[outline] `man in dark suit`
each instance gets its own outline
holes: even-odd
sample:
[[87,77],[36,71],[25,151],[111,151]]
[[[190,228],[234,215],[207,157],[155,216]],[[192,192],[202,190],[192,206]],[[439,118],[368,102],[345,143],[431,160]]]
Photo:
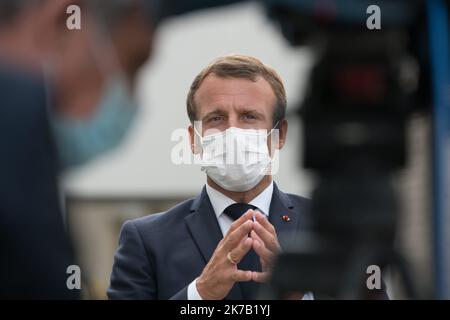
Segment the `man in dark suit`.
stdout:
[[[284,146],[288,124],[285,118],[286,98],[282,81],[275,71],[258,60],[247,56],[232,55],[217,59],[202,71],[193,81],[187,100],[187,108],[191,123],[189,130],[192,152],[201,154],[202,168],[207,174],[207,183],[199,196],[184,202],[166,212],[127,222],[123,226],[112,272],[108,296],[114,299],[252,299],[257,293],[259,283],[265,281],[273,259],[280,249],[278,235],[298,231],[304,224],[308,201],[300,196],[282,193],[272,179],[271,165],[274,152]],[[216,163],[219,157],[232,153],[229,149],[236,144],[238,156],[243,155],[245,161]],[[225,142],[225,148],[220,153],[210,147],[221,147]],[[312,295],[308,292],[302,298],[311,299]],[[255,161],[249,158],[256,155]],[[276,139],[265,139],[269,136]]]
[[[116,255],[108,296],[113,299],[188,299],[188,287],[202,272],[215,254],[214,259],[224,266],[214,267],[210,265],[212,277],[217,277],[218,286],[229,288],[224,298],[231,299],[253,298],[244,296],[240,284],[234,284],[233,275],[235,268],[226,258],[227,251],[236,246],[234,236],[241,238],[247,234],[251,226],[238,227],[253,216],[250,212],[232,226],[235,233],[232,232],[224,239],[205,187],[197,197],[182,203],[166,212],[152,215],[126,222],[122,229],[119,248]],[[302,214],[307,208],[307,201],[301,197],[284,193],[274,184],[269,213],[269,223],[274,226],[277,234],[291,231],[295,231],[301,227],[303,221]],[[250,281],[252,275],[244,275],[236,280]],[[230,280],[217,273],[230,273]],[[283,216],[288,216],[290,221],[283,220]],[[219,296],[214,296],[211,298],[222,298],[223,293]],[[242,275],[235,273],[237,278]]]

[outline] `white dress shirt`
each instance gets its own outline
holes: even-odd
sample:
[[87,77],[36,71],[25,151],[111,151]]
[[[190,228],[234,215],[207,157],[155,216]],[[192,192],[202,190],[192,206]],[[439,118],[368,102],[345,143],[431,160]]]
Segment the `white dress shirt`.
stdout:
[[[236,202],[213,188],[206,184],[206,191],[216,216],[223,235],[227,233],[233,221],[230,217],[224,214],[225,209]],[[248,203],[254,206],[268,218],[273,191],[273,180],[261,193]],[[187,300],[203,300],[197,290],[196,283],[196,279],[188,285],[187,296]],[[311,293],[306,293],[303,298],[303,300],[313,300],[313,297]]]
[[[234,220],[224,213],[225,209],[236,202],[213,188],[206,184],[206,190],[212,206],[216,216],[223,235],[225,236]],[[271,182],[269,186],[265,189],[256,197],[248,204],[255,206],[257,210],[264,214],[268,218],[270,206],[271,201],[273,192],[273,182]]]

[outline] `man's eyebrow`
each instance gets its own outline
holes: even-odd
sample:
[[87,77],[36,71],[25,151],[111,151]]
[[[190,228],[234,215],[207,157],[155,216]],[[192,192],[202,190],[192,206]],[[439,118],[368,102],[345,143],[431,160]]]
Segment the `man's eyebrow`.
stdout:
[[259,116],[263,117],[265,116],[264,113],[263,113],[257,109],[241,109],[240,108],[239,113],[244,114],[253,113],[258,115]]

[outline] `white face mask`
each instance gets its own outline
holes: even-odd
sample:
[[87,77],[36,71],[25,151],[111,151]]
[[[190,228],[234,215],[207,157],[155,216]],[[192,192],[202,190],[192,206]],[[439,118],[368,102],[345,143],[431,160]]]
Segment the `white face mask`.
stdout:
[[223,188],[230,191],[241,192],[248,191],[257,185],[266,174],[270,174],[270,166],[272,161],[267,144],[267,138],[273,129],[267,134],[267,130],[245,129],[236,128],[232,127],[222,132],[215,134],[202,137],[195,128],[195,131],[200,138],[202,153],[201,157],[202,163],[201,170],[205,172],[213,181]]

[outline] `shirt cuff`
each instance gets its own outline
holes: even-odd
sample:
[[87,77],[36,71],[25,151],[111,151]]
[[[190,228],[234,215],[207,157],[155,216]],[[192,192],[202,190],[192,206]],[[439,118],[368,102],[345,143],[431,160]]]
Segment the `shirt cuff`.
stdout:
[[[187,291],[187,300],[203,300],[203,299],[198,292],[196,285],[197,278],[189,284]],[[314,300],[314,296],[312,292],[306,292],[303,296],[301,300]]]
[[197,290],[196,284],[197,278],[189,284],[187,291],[187,300],[203,300],[203,299],[200,295]]

